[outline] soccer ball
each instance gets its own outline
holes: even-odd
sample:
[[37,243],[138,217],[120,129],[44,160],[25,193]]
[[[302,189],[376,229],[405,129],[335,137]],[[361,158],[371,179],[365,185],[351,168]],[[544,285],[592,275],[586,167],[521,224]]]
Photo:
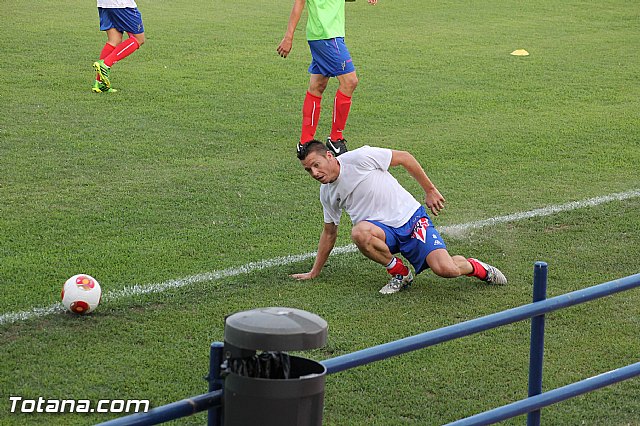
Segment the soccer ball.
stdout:
[[61,292],[62,304],[70,311],[77,314],[86,314],[92,312],[99,305],[101,298],[101,288],[97,280],[89,275],[83,274],[79,274],[73,276],[66,281]]

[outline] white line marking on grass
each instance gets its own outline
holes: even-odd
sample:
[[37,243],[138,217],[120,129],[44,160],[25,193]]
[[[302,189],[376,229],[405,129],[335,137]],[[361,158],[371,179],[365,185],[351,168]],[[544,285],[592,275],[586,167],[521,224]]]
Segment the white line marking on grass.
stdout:
[[[199,274],[164,282],[144,285],[135,285],[112,291],[106,292],[103,296],[103,301],[109,301],[139,295],[162,292],[202,282],[217,280],[274,267],[284,266],[309,259],[315,257],[316,251],[304,254],[285,256],[246,264],[239,267]],[[620,201],[632,198],[640,197],[640,190],[633,190],[625,192],[618,193],[536,209],[462,224],[439,227],[439,232],[456,236],[460,236],[469,230],[536,217],[547,216],[561,212],[595,206],[614,201]],[[30,310],[0,314],[0,325],[41,317],[65,311],[62,303],[56,303],[46,307],[35,307]],[[351,244],[345,246],[333,248],[332,255],[356,252],[356,245]]]
[[445,233],[452,235],[463,235],[465,231],[503,223],[512,222],[535,217],[549,216],[556,213],[590,207],[599,205],[614,201],[620,201],[636,197],[640,197],[640,190],[632,190],[626,192],[616,193],[568,203],[559,205],[553,205],[542,208],[512,214],[504,216],[500,216],[483,220],[456,225],[438,227],[439,231]]

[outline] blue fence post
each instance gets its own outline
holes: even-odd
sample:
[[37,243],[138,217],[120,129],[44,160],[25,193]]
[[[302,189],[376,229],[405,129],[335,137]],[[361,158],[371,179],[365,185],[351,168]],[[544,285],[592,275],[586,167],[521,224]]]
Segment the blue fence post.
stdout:
[[[223,387],[223,380],[220,374],[220,367],[222,363],[224,343],[220,342],[213,342],[210,347],[210,361],[208,381],[209,381],[209,390],[210,392],[222,389]],[[219,405],[208,410],[208,426],[222,426],[222,409]]]
[[[531,324],[530,356],[529,371],[528,396],[531,397],[542,393],[543,356],[544,344],[545,314],[532,317]],[[546,300],[547,284],[547,263],[539,261],[535,263],[534,267],[533,288],[533,303]],[[534,411],[529,412],[527,416],[527,426],[540,426],[541,418],[541,411],[539,409]]]

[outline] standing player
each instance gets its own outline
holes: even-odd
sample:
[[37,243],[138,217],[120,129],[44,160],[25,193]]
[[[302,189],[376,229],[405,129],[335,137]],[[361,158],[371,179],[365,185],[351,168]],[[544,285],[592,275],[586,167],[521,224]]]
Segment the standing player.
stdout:
[[473,276],[492,284],[507,284],[507,279],[498,269],[476,259],[450,255],[443,240],[433,225],[425,209],[388,171],[389,167],[402,166],[420,185],[426,193],[425,204],[435,216],[444,206],[444,199],[415,158],[409,152],[363,146],[337,158],[320,142],[315,140],[304,145],[298,156],[303,167],[312,177],[320,182],[320,199],[324,212],[324,226],[319,243],[316,258],[310,272],[291,275],[300,280],[311,279],[318,276],[336,242],[338,226],[343,208],[349,215],[353,223],[351,238],[360,251],[368,258],[386,267],[391,279],[379,292],[385,294],[396,293],[412,284],[413,276],[410,270],[395,253],[401,253],[411,264],[417,274],[428,268],[441,277],[452,278],[465,275]]
[[[308,70],[311,75],[308,89],[302,107],[302,132],[297,148],[299,152],[304,144],[314,139],[320,114],[321,99],[330,77],[337,77],[339,84],[334,100],[333,118],[331,132],[327,140],[327,147],[337,156],[347,151],[346,142],[343,136],[343,132],[352,102],[352,96],[358,82],[352,59],[344,41],[345,33],[345,0],[294,0],[286,32],[277,49],[281,57],[286,58],[291,51],[294,33],[306,3],[308,12],[306,34],[312,57],[311,63]],[[375,5],[378,0],[368,0],[368,4]]]
[[[107,41],[100,54],[99,60],[93,63],[93,67],[97,73],[95,81],[91,90],[95,93],[116,91],[111,88],[110,75],[111,68],[114,63],[128,56],[138,49],[145,42],[143,22],[135,0],[97,0],[97,4],[100,21],[100,30],[107,33]],[[123,42],[123,32],[128,33],[128,38]]]

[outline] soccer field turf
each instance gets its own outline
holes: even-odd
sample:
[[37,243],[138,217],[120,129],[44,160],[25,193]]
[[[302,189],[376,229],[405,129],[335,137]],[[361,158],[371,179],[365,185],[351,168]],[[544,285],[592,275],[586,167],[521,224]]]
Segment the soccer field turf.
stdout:
[[[205,1],[137,2],[144,18],[147,41],[139,51],[113,66],[112,79],[117,94],[92,94],[92,64],[104,44],[94,3],[41,1],[30,7],[15,0],[5,0],[0,18],[0,84],[2,88],[0,124],[0,317],[57,303],[63,281],[81,271],[96,276],[106,294],[219,271],[237,271],[252,263],[315,251],[322,221],[317,185],[294,159],[309,58],[302,19],[289,58],[276,55],[292,2]],[[638,4],[629,1],[575,2],[436,2],[382,0],[373,8],[363,0],[347,4],[347,40],[360,80],[345,133],[352,149],[366,144],[411,151],[448,201],[445,210],[433,221],[440,228],[611,194],[640,190],[640,57],[632,52],[640,44]],[[333,256],[315,282],[294,282],[287,274],[308,271],[313,259],[209,279],[159,293],[125,296],[107,300],[89,317],[57,313],[0,324],[0,424],[90,424],[117,416],[92,414],[10,414],[9,398],[149,399],[154,407],[206,391],[208,343],[222,339],[224,315],[261,306],[289,306],[315,312],[329,322],[329,345],[305,355],[320,360],[531,302],[531,268],[536,259],[549,262],[549,297],[639,272],[640,197],[443,235],[451,252],[477,257],[496,265],[510,278],[508,287],[486,287],[469,278],[446,281],[427,272],[417,277],[411,290],[386,298],[378,294],[388,275],[355,251]],[[526,396],[529,324],[524,322],[327,377],[325,424],[443,424]],[[640,350],[640,293],[636,290],[548,315],[544,383],[547,390],[637,361]],[[640,425],[640,382],[636,379],[542,410],[544,424]],[[335,81],[331,81],[324,98],[318,138],[328,134]],[[420,187],[404,172],[393,173],[420,200]],[[337,246],[350,244],[348,219],[344,217]],[[203,424],[204,414],[178,421],[182,424]],[[509,52],[525,47],[531,56],[514,58]]]

